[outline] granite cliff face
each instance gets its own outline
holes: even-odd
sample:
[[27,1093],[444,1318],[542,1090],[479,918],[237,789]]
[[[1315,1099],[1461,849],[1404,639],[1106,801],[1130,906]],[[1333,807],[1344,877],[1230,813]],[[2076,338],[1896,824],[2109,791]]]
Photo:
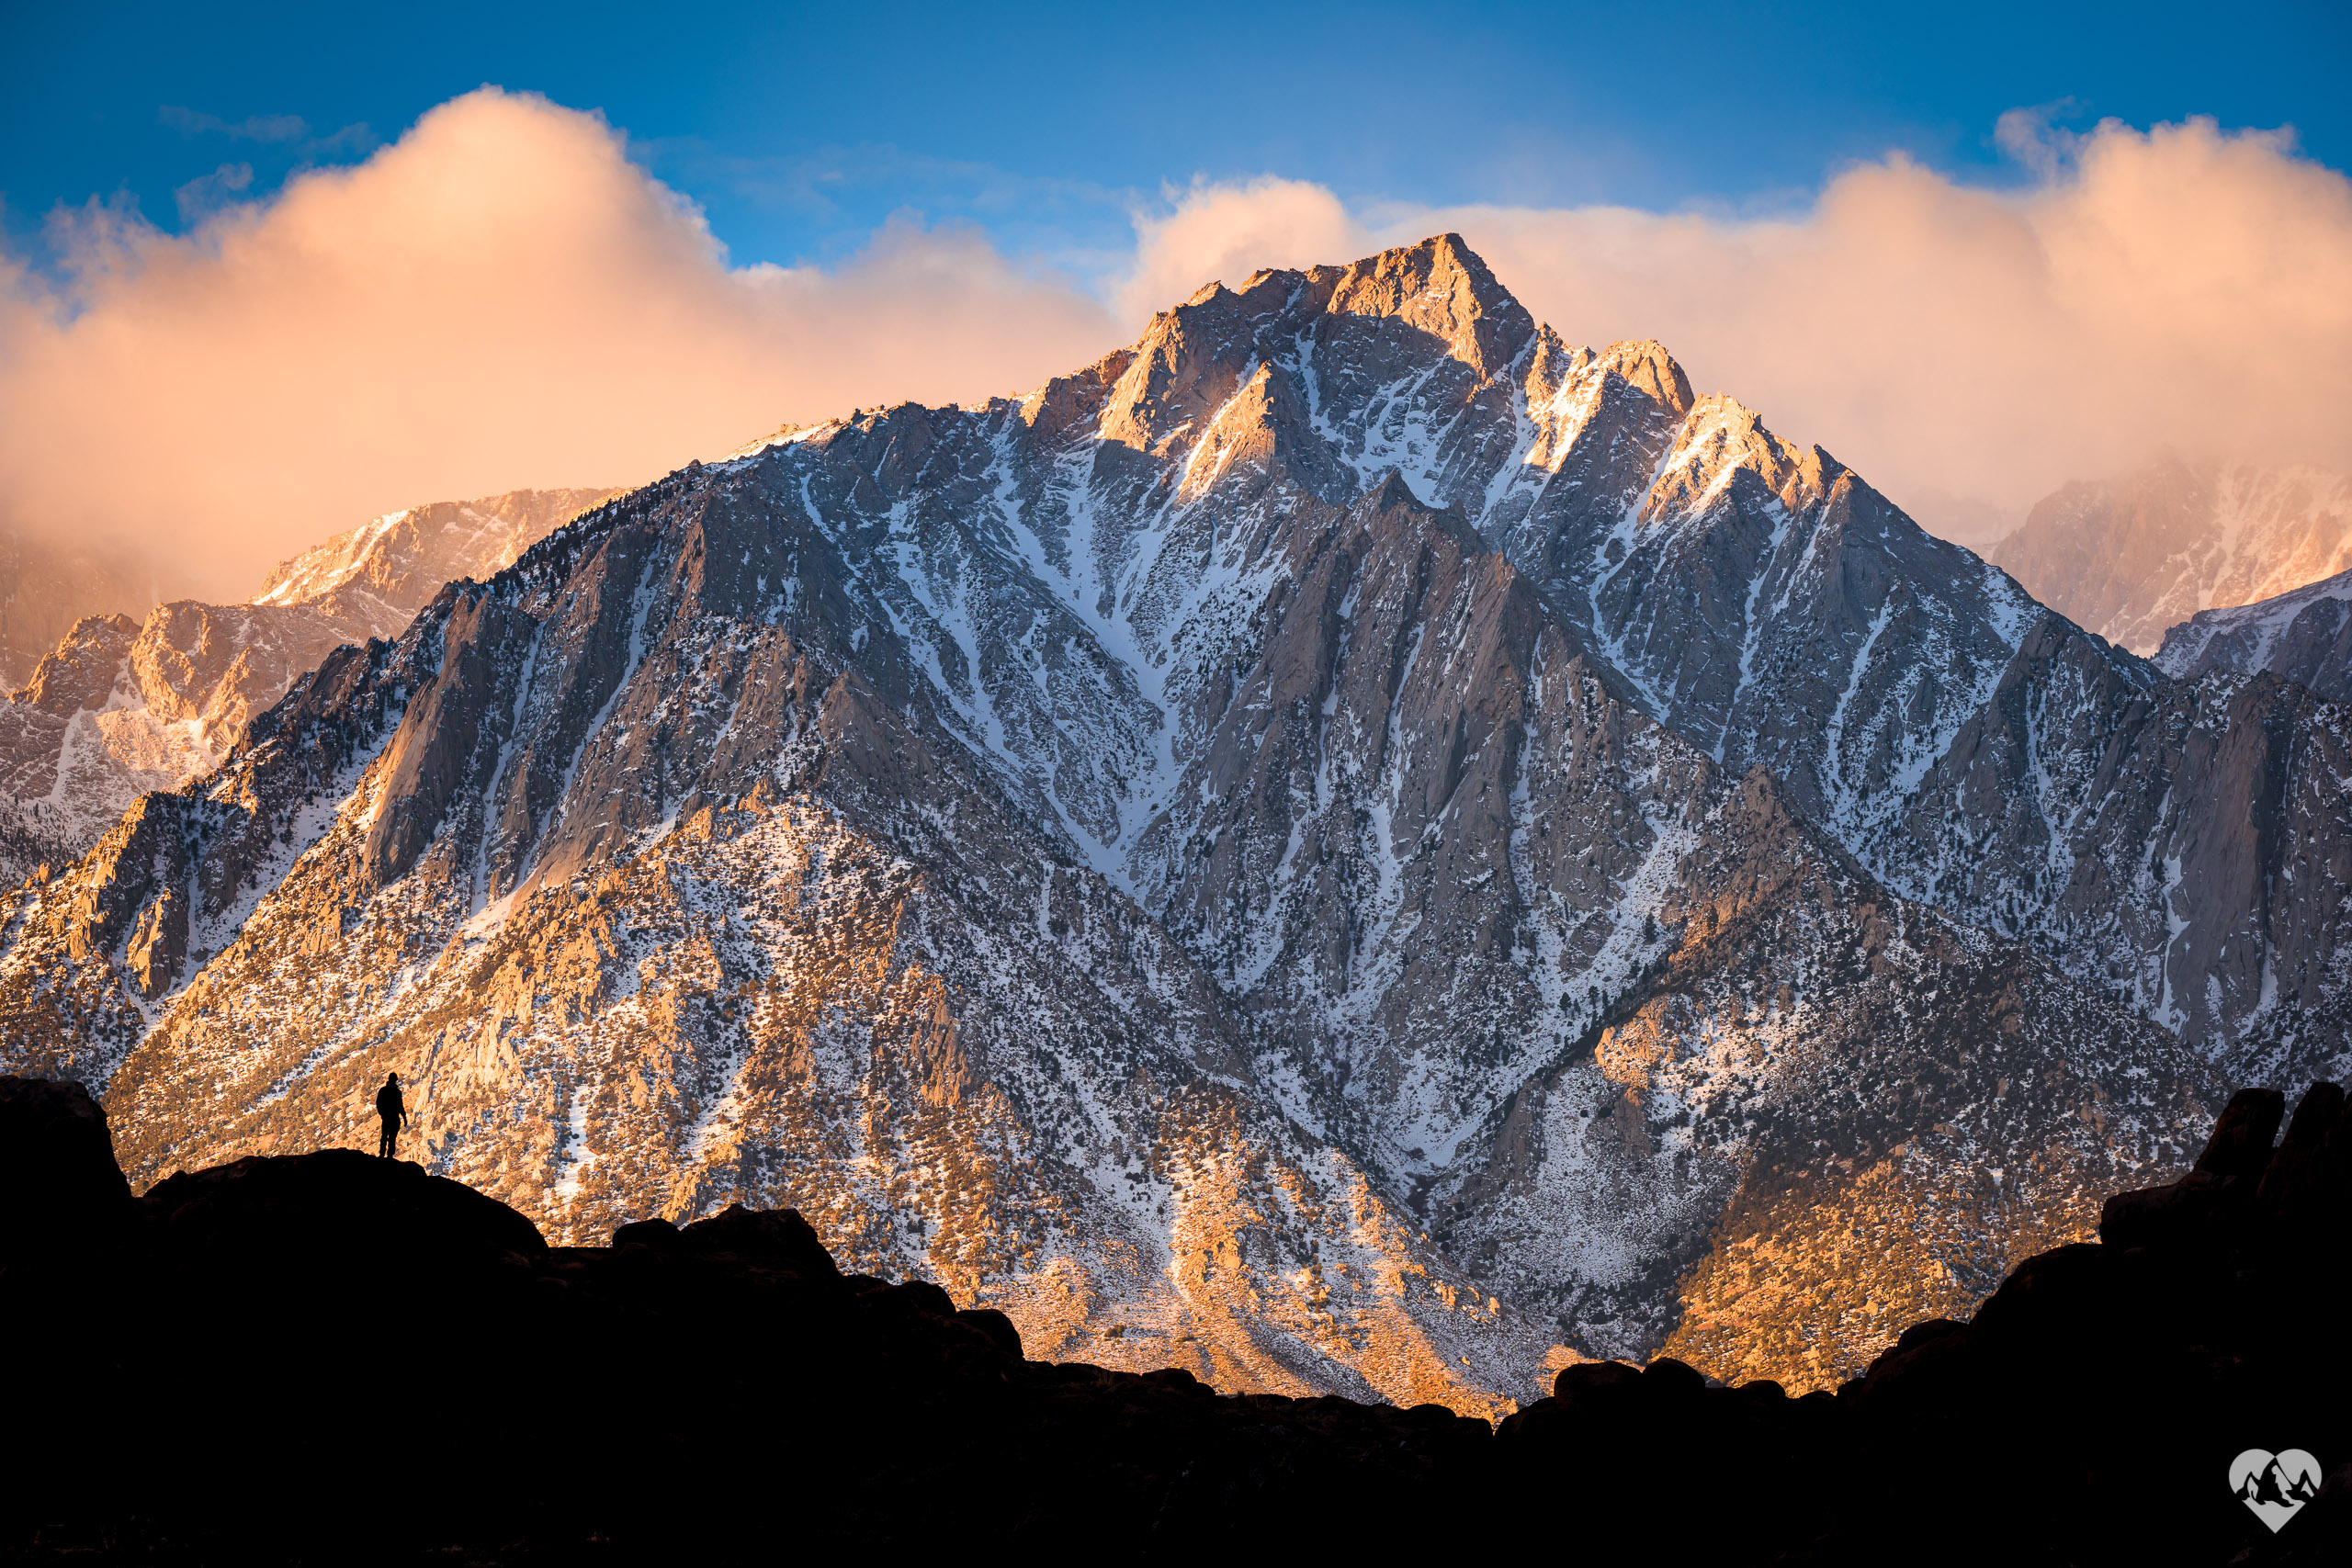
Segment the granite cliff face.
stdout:
[[338,646],[396,635],[447,580],[499,570],[558,525],[613,492],[598,491],[522,491],[467,503],[437,503],[388,515],[280,565],[253,602],[222,607],[185,600],[156,605],[141,625],[120,615],[90,615],[76,622],[20,688],[0,702],[0,880],[18,881],[44,863],[60,867],[85,853],[142,793],[172,789],[219,766],[253,715],[274,705],[294,681]]
[[2207,609],[2253,604],[2352,568],[2352,479],[2324,468],[2192,461],[2167,456],[2118,479],[2072,483],[2036,504],[2024,525],[1989,553],[2045,603],[2087,629],[2143,655],[2154,653],[2168,628]]
[[0,907],[0,1039],[12,1066],[103,1083],[125,1168],[141,1186],[185,1165],[356,1139],[383,1072],[401,1072],[428,1157],[568,1238],[639,1216],[793,1204],[857,1268],[923,1272],[1012,1317],[1027,1342],[1113,1366],[1185,1365],[1227,1387],[1359,1390],[1487,1411],[1529,1394],[1528,1368],[1676,1344],[1701,1365],[1813,1386],[1852,1372],[1909,1317],[1968,1310],[2020,1255],[2086,1233],[2096,1193],[2177,1168],[2246,1054],[2324,1050],[2259,1041],[2263,990],[2182,978],[2250,945],[2304,942],[2307,1008],[2338,1006],[2333,927],[2236,873],[2125,908],[2053,864],[2224,866],[2343,879],[2324,746],[2333,710],[2256,683],[2183,687],[2039,607],[1998,570],[1933,539],[1826,453],[1789,447],[1728,399],[1701,398],[1657,344],[1575,349],[1532,321],[1456,239],[1204,289],[1127,349],[1015,402],[880,411],[794,433],[605,504],[486,582],[453,584],[394,642],[334,654],[197,785],[143,799],[85,859]]

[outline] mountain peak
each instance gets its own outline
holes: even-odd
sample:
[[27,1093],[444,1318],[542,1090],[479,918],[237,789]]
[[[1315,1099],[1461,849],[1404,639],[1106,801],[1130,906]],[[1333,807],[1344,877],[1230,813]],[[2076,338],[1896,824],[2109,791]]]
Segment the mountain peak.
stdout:
[[76,622],[58,647],[41,660],[28,685],[9,695],[12,702],[60,716],[104,705],[117,678],[117,669],[141,628],[123,615],[85,616]]
[[278,564],[250,603],[262,606],[322,603],[344,592],[358,592],[380,600],[387,606],[382,633],[394,632],[449,579],[477,570],[498,570],[516,559],[524,549],[571,518],[618,493],[610,488],[512,491],[466,502],[431,502],[387,513]]
[[1372,515],[1402,509],[1417,513],[1427,513],[1433,510],[1417,495],[1398,469],[1392,468],[1367,491],[1358,506],[1362,514]]
[[1695,400],[1678,435],[1675,449],[1647,505],[1648,515],[1695,514],[1704,510],[1741,469],[1752,472],[1785,506],[1800,507],[1823,497],[1847,469],[1821,447],[1800,448],[1772,433],[1756,412],[1726,394],[1711,394]]
[[1409,246],[1395,247],[1352,264],[1339,275],[1328,310],[1334,313],[1389,317],[1426,331],[1443,340],[1454,355],[1474,366],[1482,378],[1490,378],[1507,367],[1536,332],[1533,319],[1458,234],[1443,233]]
[[1654,339],[1613,342],[1597,356],[1601,369],[1614,373],[1629,384],[1644,391],[1678,415],[1690,412],[1697,400],[1685,372],[1662,344]]
[[[0,926],[0,1044],[100,1078],[141,1174],[341,1134],[358,1083],[396,1066],[415,1084],[422,1147],[581,1237],[634,1217],[800,1195],[864,1273],[944,1270],[1056,1353],[1496,1408],[1558,1326],[1606,1354],[1645,1352],[1730,1310],[1723,1224],[1768,1247],[1908,1212],[1912,1231],[2008,1244],[1953,1181],[1980,1132],[2039,1149],[2094,1096],[2108,1123],[2015,1198],[2017,1213],[2060,1213],[2082,1182],[2154,1155],[2201,1069],[2103,981],[2212,972],[2173,959],[2167,842],[2135,831],[2099,901],[2143,923],[2089,953],[2081,987],[2013,943],[1962,931],[1885,880],[2040,920],[2064,866],[2102,867],[2079,833],[2030,863],[2000,824],[2028,812],[2146,688],[2046,702],[1988,808],[1968,791],[2017,729],[1995,700],[2008,671],[2105,670],[2019,655],[2022,595],[1854,490],[1820,504],[1826,457],[1777,440],[1736,400],[1702,399],[1656,342],[1566,350],[1449,233],[1356,261],[1211,287],[1155,318],[1140,344],[1015,403],[860,411],[729,463],[686,468],[551,536],[495,581],[447,589],[397,642],[333,655],[202,789],[156,797]],[[435,540],[476,537],[464,509],[394,521],[321,564],[379,602]],[[1880,1134],[1922,1140],[1904,1191],[1781,1180],[1833,1137],[1868,1162]],[[1718,1340],[1719,1365],[1829,1381],[1868,1363],[1877,1306],[1791,1364]],[[2188,916],[2235,960],[2267,867],[2234,903],[2199,890]],[[1965,1311],[1975,1285],[1902,1254],[1864,1281],[1936,1280],[1935,1310]],[[1828,1262],[1773,1284],[1789,1322],[1853,1282]],[[2162,800],[2184,769],[2158,757],[2118,809]],[[1357,1302],[1363,1270],[1416,1276],[1414,1297]],[[2006,1099],[2024,1060],[2074,1075]],[[406,539],[396,572],[347,574]],[[1560,1238],[1625,1236],[1596,1261]]]

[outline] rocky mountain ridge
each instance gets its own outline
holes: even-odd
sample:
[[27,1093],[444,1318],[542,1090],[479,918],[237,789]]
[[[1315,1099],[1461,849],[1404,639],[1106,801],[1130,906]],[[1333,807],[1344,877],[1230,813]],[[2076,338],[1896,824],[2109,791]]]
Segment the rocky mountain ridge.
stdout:
[[465,503],[439,502],[389,514],[279,565],[253,601],[231,606],[180,600],[156,605],[141,624],[120,615],[80,618],[0,707],[0,880],[17,881],[44,863],[58,867],[80,857],[144,792],[172,789],[219,766],[247,723],[335,647],[396,635],[447,580],[500,570],[553,527],[613,492],[606,491],[519,491]]
[[386,625],[391,636],[436,594],[444,582],[501,571],[552,530],[619,492],[612,488],[521,490],[467,502],[436,502],[390,513],[337,536],[275,567],[250,603],[257,606],[317,605],[335,614]]
[[2152,662],[2176,680],[2195,680],[2215,670],[2247,674],[2266,671],[2304,687],[2334,703],[2352,699],[2352,570],[2258,602],[2233,607],[2202,611],[2168,631]]
[[2352,479],[2322,468],[2188,459],[2166,454],[2127,474],[2102,480],[2070,483],[2035,505],[2023,525],[1988,552],[2046,604],[2093,632],[2142,655],[2154,655],[2167,629],[2206,610],[2256,604],[2352,568]]
[[[1729,399],[1701,399],[1657,344],[1566,347],[1450,235],[1359,262],[1206,288],[1124,351],[1016,402],[880,411],[798,431],[602,506],[489,581],[447,589],[395,643],[331,656],[200,785],[143,800],[82,863],[0,907],[0,1037],[11,1064],[101,1082],[136,1180],[189,1163],[365,1138],[366,1091],[390,1068],[408,1078],[429,1159],[571,1236],[638,1215],[791,1203],[858,1268],[922,1270],[1008,1314],[1029,1341],[1110,1365],[1183,1365],[1225,1387],[1357,1391],[1491,1412],[1527,1396],[1527,1367],[1678,1345],[1701,1364],[1815,1387],[1855,1371],[1904,1321],[1967,1311],[2023,1253],[2086,1233],[2098,1192],[2178,1168],[2256,1020],[2294,1017],[2290,1066],[2334,1050],[2309,1019],[2343,997],[2329,918],[2262,897],[2277,865],[2327,878],[2342,837],[2332,709],[2260,681],[2179,685],[2037,606],[2002,573],[1927,536],[1828,454],[1788,446]],[[2285,829],[2245,852],[2229,814],[2286,800]],[[2290,992],[2272,956],[2290,938],[2307,949]]]

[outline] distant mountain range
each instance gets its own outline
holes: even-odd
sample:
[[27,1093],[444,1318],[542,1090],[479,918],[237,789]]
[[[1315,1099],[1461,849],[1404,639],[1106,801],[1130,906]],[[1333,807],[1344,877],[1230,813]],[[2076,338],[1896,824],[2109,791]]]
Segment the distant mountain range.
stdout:
[[[140,800],[88,852],[0,904],[0,1060],[99,1086],[132,1183],[241,1155],[366,1140],[373,1084],[402,1074],[424,1156],[569,1239],[742,1202],[798,1208],[848,1267],[930,1277],[1011,1315],[1035,1353],[1118,1367],[1186,1366],[1223,1386],[1354,1393],[1499,1411],[1546,1365],[1665,1348],[1712,1372],[1817,1387],[1852,1374],[1905,1323],[1970,1311],[2016,1259],[2087,1233],[2098,1193],[2177,1174],[2231,1082],[2301,1083],[2346,1068],[2352,757],[2335,703],[2268,671],[2174,675],[2046,607],[2000,569],[1934,537],[1827,452],[1786,443],[1730,398],[1701,395],[1658,344],[1574,347],[1534,321],[1454,236],[1359,261],[1206,287],[1102,362],[985,407],[882,409],[792,432],[599,505],[489,579],[442,590],[394,641],[329,653],[200,781]],[[310,606],[354,581],[287,568],[257,608]]]
[[[0,701],[0,878],[13,884],[42,864],[77,860],[147,790],[170,790],[219,766],[253,715],[266,709],[337,646],[396,636],[447,580],[500,570],[561,522],[614,492],[574,491],[517,491],[474,502],[435,503],[387,514],[281,564],[252,602],[220,607],[186,599],[156,605],[141,623],[120,615],[85,615],[40,660],[25,684]],[[107,592],[107,579],[85,570],[73,580],[78,593]]]
[[1991,548],[1989,557],[2045,603],[2088,629],[2142,655],[2155,654],[2167,630],[2203,611],[2267,600],[2352,568],[2352,479],[2314,466],[2267,468],[2241,462],[2186,461],[2166,456],[2119,479],[2069,484],[2034,506],[2023,526]]
[[2194,679],[2212,671],[2273,672],[2338,703],[2352,697],[2352,571],[2346,571],[2258,603],[2202,612],[2169,630],[2153,661],[2175,678]]

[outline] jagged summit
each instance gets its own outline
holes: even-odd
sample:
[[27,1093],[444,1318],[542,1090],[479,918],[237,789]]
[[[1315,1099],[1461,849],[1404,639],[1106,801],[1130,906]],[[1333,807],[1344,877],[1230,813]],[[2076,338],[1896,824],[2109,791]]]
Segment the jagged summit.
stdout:
[[451,579],[501,570],[555,527],[618,492],[609,488],[514,491],[464,502],[432,502],[390,513],[341,534],[275,567],[250,603],[256,605],[318,604],[341,595],[361,596],[386,608],[396,629]]
[[[1696,400],[1687,375],[1664,346],[1655,340],[1615,342],[1591,357],[1602,374],[1615,376],[1632,389],[1675,413],[1688,413]],[[1592,355],[1592,351],[1579,349],[1578,354]]]
[[119,663],[141,631],[141,624],[123,615],[85,616],[74,625],[59,646],[41,659],[26,686],[7,694],[10,703],[62,717],[103,705],[115,679]]

